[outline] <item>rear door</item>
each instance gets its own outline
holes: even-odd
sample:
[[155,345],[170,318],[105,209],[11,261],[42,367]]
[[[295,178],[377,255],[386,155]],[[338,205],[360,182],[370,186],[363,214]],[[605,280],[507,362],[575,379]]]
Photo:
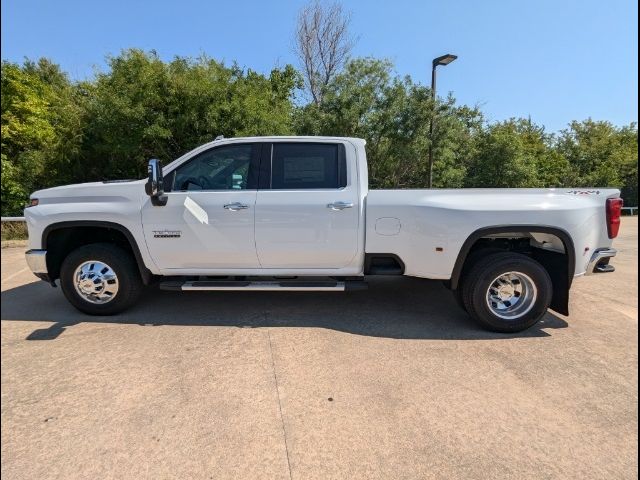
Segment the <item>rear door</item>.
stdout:
[[262,268],[336,269],[346,267],[354,258],[358,251],[359,199],[355,167],[347,162],[345,145],[341,143],[299,142],[275,142],[264,146],[260,186],[257,195],[255,214],[255,234],[257,254]]

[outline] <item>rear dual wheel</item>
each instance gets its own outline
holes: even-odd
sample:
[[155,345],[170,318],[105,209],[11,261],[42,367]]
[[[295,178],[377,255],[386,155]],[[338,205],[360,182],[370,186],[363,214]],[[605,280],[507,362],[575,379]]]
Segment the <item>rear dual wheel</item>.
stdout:
[[543,266],[528,256],[511,252],[502,252],[488,254],[475,262],[461,280],[461,285],[454,295],[466,312],[486,329],[506,333],[519,332],[536,324],[545,314],[551,301],[553,287],[549,275]]

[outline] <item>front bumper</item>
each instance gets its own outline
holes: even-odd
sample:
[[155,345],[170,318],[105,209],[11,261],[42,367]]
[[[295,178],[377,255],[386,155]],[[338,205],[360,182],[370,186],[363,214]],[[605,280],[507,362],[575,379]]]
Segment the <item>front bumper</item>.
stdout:
[[604,249],[599,249],[594,252],[589,263],[585,274],[590,275],[596,273],[607,273],[615,271],[615,267],[609,264],[610,259],[616,255],[617,251],[612,248],[602,248]]
[[50,279],[47,268],[46,258],[47,250],[30,250],[25,253],[26,260],[29,267],[34,274],[39,278],[50,283]]

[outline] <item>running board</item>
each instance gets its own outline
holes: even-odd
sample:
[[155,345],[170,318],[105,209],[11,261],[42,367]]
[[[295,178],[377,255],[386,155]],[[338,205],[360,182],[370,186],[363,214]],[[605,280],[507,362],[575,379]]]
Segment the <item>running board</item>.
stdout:
[[253,291],[332,291],[363,290],[367,288],[367,284],[362,281],[222,281],[200,281],[168,281],[160,283],[159,287],[161,290],[184,291],[244,291],[248,290]]

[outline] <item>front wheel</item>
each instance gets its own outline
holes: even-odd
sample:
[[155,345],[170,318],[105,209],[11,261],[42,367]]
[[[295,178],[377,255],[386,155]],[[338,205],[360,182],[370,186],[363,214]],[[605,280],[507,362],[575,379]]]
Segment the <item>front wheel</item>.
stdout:
[[60,282],[64,295],[71,304],[79,310],[90,315],[113,315],[121,312],[130,306],[137,300],[142,288],[142,283],[134,260],[129,253],[116,245],[105,243],[97,243],[82,246],[70,253],[62,263],[60,274]]
[[474,264],[464,279],[461,294],[463,303],[469,315],[489,330],[506,333],[519,332],[536,324],[546,312],[552,298],[552,282],[545,268],[536,261],[524,255],[511,252],[502,252],[488,255]]

